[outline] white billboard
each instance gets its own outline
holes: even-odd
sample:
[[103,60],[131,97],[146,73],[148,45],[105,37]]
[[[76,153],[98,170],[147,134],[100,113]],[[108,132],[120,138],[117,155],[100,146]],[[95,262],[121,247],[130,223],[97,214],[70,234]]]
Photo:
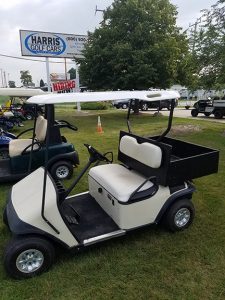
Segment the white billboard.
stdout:
[[84,46],[87,41],[87,36],[85,35],[64,34],[60,33],[41,32],[37,31],[20,30],[20,34],[21,50],[23,56],[28,56],[51,57],[71,58],[76,57],[83,57],[82,52]]

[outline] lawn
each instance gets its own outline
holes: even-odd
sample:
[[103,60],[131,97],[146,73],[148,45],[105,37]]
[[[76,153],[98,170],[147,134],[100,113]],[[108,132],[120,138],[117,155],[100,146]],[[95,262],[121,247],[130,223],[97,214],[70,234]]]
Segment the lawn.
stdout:
[[[224,198],[225,192],[224,184],[225,174],[225,129],[223,124],[204,121],[174,118],[174,126],[190,124],[198,127],[200,131],[186,132],[181,132],[172,136],[185,140],[215,148],[220,150],[220,165],[218,174],[215,174],[195,180],[197,191],[193,196],[193,200],[196,210],[196,215],[193,225],[185,231],[177,233],[171,233],[158,226],[153,226],[132,233],[128,236],[113,240],[91,248],[81,253],[76,254],[60,250],[56,262],[50,271],[30,280],[22,281],[11,280],[5,273],[0,260],[0,299],[42,299],[46,300],[51,299],[117,299],[161,299],[185,300],[204,299],[225,299],[225,202]],[[58,109],[57,115],[58,119],[65,119],[78,127],[79,131],[75,133],[67,129],[62,130],[68,140],[74,143],[80,157],[81,164],[75,172],[75,176],[88,159],[87,149],[82,145],[87,142],[103,152],[113,150],[116,161],[119,129],[126,130],[125,111],[110,111],[100,112],[104,133],[100,136],[96,131],[98,113],[92,111],[91,113],[83,112],[79,114],[65,106]],[[132,131],[141,135],[154,135],[162,132],[167,123],[167,118],[142,114],[138,116],[132,116]],[[2,257],[3,248],[10,236],[5,225],[1,221],[0,226],[0,257]],[[2,212],[10,185],[2,185],[0,195],[0,210]],[[85,191],[87,187],[87,181],[85,177],[75,189],[73,193]],[[27,122],[26,127],[30,127],[31,123]]]

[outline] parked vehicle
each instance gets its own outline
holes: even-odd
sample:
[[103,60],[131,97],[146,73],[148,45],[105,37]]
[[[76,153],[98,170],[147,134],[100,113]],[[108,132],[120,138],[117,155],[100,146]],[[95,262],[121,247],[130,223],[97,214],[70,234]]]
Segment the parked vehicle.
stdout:
[[[165,108],[169,110],[170,110],[170,106],[171,102],[170,100],[162,100],[149,102],[149,101],[140,100],[139,103],[139,109],[143,110],[141,111],[146,111],[149,109],[154,109],[161,110]],[[129,102],[132,101],[132,107],[134,104],[134,100],[130,99],[125,99],[121,100],[117,100],[113,101],[113,106],[115,106],[118,110],[119,108],[126,109],[129,107]],[[176,102],[176,107],[177,105],[177,100]]]
[[112,102],[113,106],[117,108],[118,109],[122,108],[123,109],[127,109],[129,105],[129,101],[131,100],[127,99],[123,99],[121,100],[115,100]]
[[[41,166],[43,166],[46,158],[46,151],[48,158],[48,169],[52,177],[59,179],[67,179],[71,177],[73,173],[73,168],[79,164],[79,160],[78,155],[71,143],[68,143],[65,137],[61,135],[60,128],[68,128],[76,132],[77,128],[64,120],[58,121],[54,119],[54,106],[48,105],[45,117],[41,116],[35,118],[34,127],[21,132],[17,137],[10,140],[8,144],[8,148],[5,147],[1,150],[3,154],[0,158],[0,183],[7,182],[17,181],[27,175],[33,170]],[[21,138],[21,135],[30,131],[32,132],[32,138],[26,139]],[[46,140],[47,126],[50,126],[49,131],[48,146],[46,146]],[[47,118],[48,115],[48,122]]]
[[2,111],[10,111],[15,115],[13,116],[18,117],[25,120],[25,119],[30,120],[34,119],[34,117],[44,113],[43,107],[41,106],[36,106],[32,104],[29,104],[26,102],[29,97],[36,95],[44,94],[45,92],[40,89],[22,88],[0,88],[0,95],[9,97],[9,99],[2,108]]
[[[59,244],[69,249],[79,249],[127,234],[132,230],[152,224],[164,223],[166,227],[172,231],[184,230],[190,226],[194,218],[194,206],[191,200],[195,188],[191,179],[217,172],[219,151],[166,137],[171,127],[175,101],[172,100],[170,115],[167,129],[162,135],[145,138],[128,132],[120,131],[118,158],[121,164],[112,163],[112,154],[103,154],[88,144],[85,144],[90,156],[89,161],[68,189],[53,179],[48,171],[49,164],[46,159],[45,168],[41,167],[31,173],[12,187],[9,196],[4,214],[4,221],[13,235],[4,252],[4,265],[7,272],[12,278],[21,279],[36,276],[48,270],[53,263],[55,255],[55,245]],[[29,102],[44,104],[48,107],[60,102],[84,102],[131,98],[153,101],[167,96],[170,100],[178,97],[178,93],[164,91],[156,94],[152,91],[147,92],[134,91],[130,92],[104,92],[96,93],[38,96],[31,98]],[[92,164],[95,166],[89,170],[88,179],[89,190],[85,193],[69,196],[73,189]],[[48,148],[51,127],[48,125],[46,152]],[[99,161],[107,163],[103,165],[96,165]],[[49,114],[46,121],[50,123]]]
[[[140,101],[140,103],[139,105],[141,110],[143,111],[147,111],[149,109],[154,109],[161,110],[165,108],[169,110],[170,110],[171,106],[171,101],[168,99],[169,100],[152,101],[153,102],[145,101]],[[178,102],[176,100],[175,105],[176,107]]]
[[213,114],[216,119],[222,119],[225,114],[225,99],[220,99],[219,97],[215,97],[213,100],[209,99],[205,100],[201,100],[197,101],[194,105],[194,107],[191,112],[191,114],[193,117],[197,117],[199,113],[203,114],[208,117]]

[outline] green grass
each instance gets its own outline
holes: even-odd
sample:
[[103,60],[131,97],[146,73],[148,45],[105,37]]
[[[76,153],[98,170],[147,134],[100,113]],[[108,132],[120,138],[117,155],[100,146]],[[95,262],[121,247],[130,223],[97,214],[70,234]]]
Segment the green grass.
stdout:
[[[174,122],[174,126],[179,125],[191,124],[200,126],[202,131],[179,135],[177,138],[215,148],[220,150],[220,162],[219,173],[195,180],[197,191],[194,195],[193,200],[196,210],[196,215],[193,225],[186,231],[172,234],[159,227],[154,226],[132,233],[128,236],[113,240],[94,247],[82,253],[74,254],[64,251],[60,251],[56,263],[50,271],[38,277],[25,281],[15,281],[7,277],[2,266],[2,258],[0,262],[0,299],[45,299],[103,299],[135,299],[157,299],[161,300],[168,299],[174,300],[225,299],[225,202],[224,198],[225,190],[224,186],[225,172],[225,130],[223,124],[194,120],[177,119]],[[119,129],[126,130],[125,111],[116,111],[92,112],[88,114],[84,112],[78,114],[75,110],[71,110],[66,107],[61,107],[56,115],[60,119],[64,119],[78,126],[79,130],[77,133],[66,129],[63,132],[69,141],[73,142],[80,156],[81,165],[76,171],[76,175],[89,157],[83,143],[89,143],[102,152],[113,150],[116,157],[118,142]],[[144,115],[132,116],[133,132],[144,135],[158,134],[164,129],[167,123],[167,118]],[[2,257],[3,248],[10,236],[6,227],[0,222],[0,257]],[[10,185],[1,185],[0,200],[1,209],[3,209]],[[73,193],[87,190],[87,181],[84,177]],[[104,133],[100,136],[96,131],[98,113],[100,114]],[[27,123],[25,127],[29,127],[32,123]]]

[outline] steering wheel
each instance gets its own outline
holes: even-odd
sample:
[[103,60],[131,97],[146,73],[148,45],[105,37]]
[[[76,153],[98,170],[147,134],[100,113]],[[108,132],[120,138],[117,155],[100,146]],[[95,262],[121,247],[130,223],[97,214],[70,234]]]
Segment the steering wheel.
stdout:
[[74,131],[77,131],[79,129],[77,127],[64,120],[59,120],[57,121],[56,121],[58,125],[64,126],[69,128],[70,129]]
[[107,153],[110,153],[108,152],[104,154],[100,153],[100,152],[90,145],[89,144],[85,144],[83,145],[87,148],[91,158],[95,161],[99,160],[100,161],[105,161],[109,163],[112,163],[112,160],[108,159],[106,156]]

